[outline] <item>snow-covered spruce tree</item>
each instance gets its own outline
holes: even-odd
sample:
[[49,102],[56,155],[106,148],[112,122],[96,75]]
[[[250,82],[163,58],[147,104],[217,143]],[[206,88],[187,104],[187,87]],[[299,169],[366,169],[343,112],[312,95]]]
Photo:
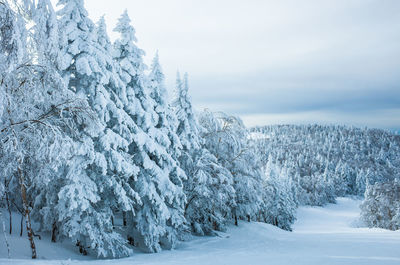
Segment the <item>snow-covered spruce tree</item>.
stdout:
[[31,19],[34,24],[33,28],[34,36],[35,47],[37,60],[39,65],[46,66],[50,65],[52,67],[58,69],[58,64],[60,60],[59,55],[60,55],[59,44],[59,31],[58,26],[57,17],[50,0],[38,0],[36,5],[30,12],[32,17]]
[[[186,174],[180,166],[178,159],[181,154],[182,146],[176,131],[178,120],[168,103],[168,96],[164,81],[164,75],[159,60],[158,51],[153,60],[151,67],[151,71],[149,75],[149,80],[150,96],[153,100],[153,107],[154,111],[157,116],[153,135],[158,144],[166,148],[167,152],[171,155],[170,159],[166,160],[170,169],[170,180],[179,187],[183,188],[183,183],[187,178]],[[171,207],[170,211],[172,216],[177,216],[173,218],[182,218],[183,209],[185,204],[185,196],[181,196],[180,207],[176,209]],[[183,226],[175,227],[182,231],[178,231],[181,237]],[[169,231],[168,234],[176,236],[176,231]],[[178,222],[184,222],[184,219]]]
[[400,229],[400,179],[396,179],[392,181],[381,183],[376,183],[373,185],[367,185],[367,188],[365,192],[365,197],[363,202],[360,206],[361,210],[361,218],[365,223],[369,227],[378,227],[392,230],[396,230]]
[[[0,2],[1,14],[0,20],[1,32],[1,41],[0,45],[1,51],[0,57],[1,61],[0,68],[1,72],[10,72],[16,68],[27,56],[26,46],[27,38],[27,34],[24,20],[20,15],[13,11],[7,1]],[[5,104],[2,104],[0,108],[3,109]]]
[[158,51],[152,61],[151,70],[148,79],[150,91],[150,96],[154,102],[154,111],[158,118],[155,127],[159,130],[158,141],[167,147],[168,151],[175,159],[179,157],[181,153],[182,145],[178,136],[176,132],[176,127],[178,126],[178,122],[177,118],[168,102],[168,96],[167,91],[165,87],[165,79],[159,60]]
[[177,75],[175,93],[172,105],[175,111],[178,121],[177,133],[181,140],[182,145],[185,150],[198,149],[201,147],[201,141],[199,137],[200,129],[195,116],[193,108],[192,109],[191,99],[188,93],[189,88],[188,81],[188,75],[186,72],[184,75],[184,79],[182,80],[178,71]]
[[173,135],[168,133],[170,130],[165,112],[165,100],[158,87],[159,77],[156,68],[151,75],[152,80],[149,85],[149,80],[143,71],[147,68],[143,61],[144,52],[136,46],[135,30],[130,24],[130,19],[126,11],[120,17],[115,30],[121,35],[114,43],[115,52],[114,59],[121,65],[120,76],[126,87],[126,97],[123,101],[124,109],[137,125],[134,138],[129,147],[129,151],[133,156],[133,163],[140,168],[137,177],[130,179],[129,184],[139,195],[141,202],[134,205],[134,210],[127,211],[127,232],[134,244],[147,251],[154,252],[160,251],[161,247],[170,248],[176,244],[178,237],[178,232],[182,230],[182,226],[184,222],[183,210],[185,199],[182,187],[182,179],[186,178],[173,157],[169,152],[173,145],[179,146],[177,142],[171,142]]
[[265,170],[266,179],[264,183],[263,191],[263,202],[262,209],[260,212],[260,220],[274,225],[286,230],[291,231],[291,226],[295,220],[295,212],[297,206],[295,200],[292,179],[288,177],[287,168],[279,168],[273,163],[271,158],[269,157]]
[[204,141],[201,137],[201,128],[194,114],[190,98],[188,92],[188,79],[186,73],[183,83],[178,73],[177,77],[175,98],[172,104],[178,119],[177,133],[183,145],[183,149],[179,158],[182,167],[185,171],[187,175],[187,179],[184,183],[184,187],[187,200],[185,207],[185,215],[187,222],[191,227],[192,232],[199,235],[208,234],[212,234],[212,230],[224,230],[227,218],[231,213],[231,209],[235,205],[234,198],[234,191],[232,185],[232,176],[228,170],[220,165],[216,157],[207,150],[204,146]]
[[254,219],[261,209],[262,203],[262,192],[263,174],[261,170],[261,165],[256,155],[255,148],[249,140],[248,132],[240,119],[223,113],[213,113],[209,111],[204,111],[200,117],[200,124],[207,130],[203,135],[205,140],[206,146],[210,152],[216,156],[220,164],[229,170],[232,175],[233,181],[233,185],[235,192],[235,205],[232,212],[235,223],[240,219],[249,220]]
[[59,20],[61,56],[60,65],[62,75],[70,90],[74,92],[79,97],[87,100],[99,123],[96,133],[89,133],[83,130],[79,133],[84,142],[93,143],[92,159],[89,164],[77,161],[71,164],[75,169],[75,173],[67,175],[66,181],[58,195],[60,200],[57,206],[60,224],[59,232],[77,242],[81,249],[89,247],[99,256],[110,257],[117,257],[129,255],[130,251],[126,246],[126,241],[112,228],[113,210],[118,209],[126,211],[132,210],[132,205],[139,201],[138,194],[128,185],[128,180],[138,174],[139,170],[132,162],[132,154],[129,150],[129,145],[133,140],[133,135],[136,125],[123,109],[123,105],[119,97],[124,87],[118,75],[118,65],[114,63],[112,55],[112,47],[106,33],[104,20],[100,21],[97,28],[89,18],[81,0],[61,0],[58,4],[63,6],[58,12]]

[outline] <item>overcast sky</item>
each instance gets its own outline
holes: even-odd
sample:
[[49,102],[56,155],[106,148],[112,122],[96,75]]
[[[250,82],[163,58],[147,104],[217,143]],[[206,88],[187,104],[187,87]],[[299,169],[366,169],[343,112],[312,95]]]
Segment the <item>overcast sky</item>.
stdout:
[[109,1],[85,0],[85,5],[90,15],[95,21],[105,13],[111,38],[115,37],[112,30],[118,18],[124,9],[128,10],[137,33],[138,46],[146,51],[148,63],[158,48],[168,87],[173,88],[177,69],[189,73],[191,94],[195,107],[199,109],[206,108],[216,111],[222,111],[241,116],[247,125],[285,123],[335,123],[394,129],[400,129],[400,0],[283,0],[278,1],[254,0],[196,0],[115,0]]

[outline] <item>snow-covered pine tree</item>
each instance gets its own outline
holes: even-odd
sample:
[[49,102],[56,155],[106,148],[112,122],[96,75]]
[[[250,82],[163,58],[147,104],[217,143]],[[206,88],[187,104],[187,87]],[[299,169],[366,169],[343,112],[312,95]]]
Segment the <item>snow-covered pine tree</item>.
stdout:
[[21,63],[27,56],[26,46],[27,38],[27,34],[24,21],[22,17],[12,10],[7,1],[2,1],[0,4],[1,11],[0,24],[2,29],[0,38],[1,38],[0,48],[1,50],[0,60],[1,60],[0,68],[1,72],[9,72],[15,69],[15,67]]
[[31,12],[32,16],[32,20],[34,23],[33,29],[36,54],[39,65],[46,66],[49,64],[53,67],[58,68],[59,56],[60,52],[59,47],[59,31],[58,26],[57,17],[50,0],[38,0],[36,5]]
[[263,174],[261,171],[261,166],[257,157],[255,148],[249,140],[248,132],[239,118],[227,115],[223,113],[213,113],[209,111],[205,111],[201,113],[200,124],[207,130],[203,135],[208,150],[217,157],[220,164],[229,170],[232,175],[233,181],[233,185],[235,192],[235,200],[236,204],[233,209],[233,217],[237,225],[238,218],[249,221],[257,215],[261,209],[262,201],[261,195],[262,193]]
[[104,17],[100,18],[96,30],[98,43],[105,53],[105,57],[103,62],[110,73],[110,77],[109,82],[104,86],[108,93],[108,101],[105,112],[101,117],[105,126],[105,132],[100,138],[102,152],[105,156],[108,166],[107,175],[112,177],[104,185],[111,187],[112,193],[106,196],[105,200],[110,200],[107,198],[116,198],[109,201],[113,208],[124,211],[132,210],[132,205],[140,201],[137,193],[128,185],[129,179],[137,175],[140,169],[132,162],[133,154],[129,150],[129,145],[134,139],[134,134],[137,130],[137,126],[124,109],[123,99],[125,101],[126,89],[124,82],[119,77],[120,67],[113,59],[114,50],[107,34]]
[[365,223],[369,227],[378,227],[393,230],[400,230],[400,179],[394,179],[396,180],[380,183],[378,182],[372,185],[368,184],[365,192],[365,196],[364,200],[360,206],[361,210],[361,218]]
[[178,121],[177,133],[179,136],[184,150],[195,150],[201,148],[201,141],[199,137],[200,131],[192,106],[191,99],[188,92],[189,88],[188,79],[188,74],[185,72],[183,80],[182,80],[178,71],[176,81],[176,86],[174,98],[172,105],[175,111]]
[[295,213],[297,205],[296,205],[291,178],[289,178],[286,167],[280,168],[272,162],[272,157],[269,157],[265,170],[266,180],[265,178],[263,189],[263,203],[262,208],[260,211],[260,220],[274,225],[286,230],[291,231],[291,226],[295,220]]
[[140,200],[138,196],[127,183],[129,179],[138,174],[139,170],[132,162],[132,156],[129,152],[129,145],[133,139],[132,135],[136,126],[132,119],[126,113],[119,97],[120,93],[124,88],[118,74],[118,66],[114,63],[112,55],[112,47],[106,33],[104,20],[100,21],[97,28],[89,18],[81,0],[62,0],[57,3],[63,7],[58,11],[59,19],[59,26],[62,38],[60,42],[61,52],[61,58],[60,65],[63,77],[71,91],[75,92],[78,97],[88,100],[89,105],[96,115],[99,125],[95,133],[89,133],[84,130],[80,131],[84,143],[93,142],[92,160],[88,163],[75,162],[70,165],[75,167],[75,174],[67,174],[67,184],[59,192],[60,202],[57,208],[60,214],[59,220],[61,220],[60,229],[65,236],[77,241],[81,248],[90,247],[98,256],[111,257],[127,256],[130,252],[121,236],[112,229],[113,210],[132,210],[132,205]]
[[178,136],[176,133],[176,128],[178,123],[177,118],[168,102],[168,96],[167,91],[165,85],[165,79],[159,60],[158,51],[153,59],[151,67],[151,71],[149,75],[149,80],[150,96],[154,101],[154,111],[158,117],[157,122],[155,127],[158,129],[161,134],[158,136],[166,138],[157,140],[164,143],[162,144],[168,147],[167,148],[169,152],[175,159],[179,157],[182,149],[182,145]]
[[232,207],[235,205],[234,198],[234,191],[232,185],[232,176],[228,170],[219,164],[218,159],[204,147],[204,141],[201,137],[202,130],[196,118],[191,104],[191,100],[188,93],[189,87],[187,74],[184,75],[184,80],[182,81],[178,72],[176,85],[175,98],[172,104],[178,119],[177,133],[182,142],[183,148],[179,159],[182,167],[185,171],[187,175],[187,179],[184,183],[185,193],[187,197],[187,202],[185,206],[185,217],[193,232],[198,235],[211,234],[213,230],[224,230],[227,219],[226,216],[230,216]]
[[[157,143],[164,147],[171,156],[164,162],[170,171],[169,175],[171,182],[180,187],[179,192],[183,192],[179,195],[180,200],[178,209],[174,207],[170,208],[172,219],[182,219],[174,223],[184,224],[183,214],[186,198],[184,195],[183,190],[183,183],[187,178],[186,174],[180,166],[178,159],[181,153],[182,146],[179,138],[176,133],[177,119],[168,103],[168,96],[164,81],[164,75],[159,60],[158,51],[152,61],[151,70],[149,77],[150,96],[153,100],[153,107],[154,111],[157,116],[153,135]],[[168,235],[175,237],[182,233],[183,226],[179,225],[173,229],[169,228]],[[163,244],[168,246],[169,239]],[[171,241],[175,242],[176,240]]]
[[[162,134],[164,129],[159,126],[167,126],[167,121],[160,118],[163,106],[157,109],[157,104],[151,96],[148,77],[144,73],[146,66],[143,62],[144,52],[136,46],[135,30],[130,24],[130,19],[126,10],[119,19],[115,31],[121,35],[114,43],[115,53],[114,59],[121,65],[120,76],[126,86],[126,99],[123,103],[124,109],[137,125],[134,139],[129,146],[129,150],[133,157],[133,162],[141,169],[136,179],[130,179],[129,184],[139,195],[142,202],[134,205],[135,211],[128,211],[128,236],[132,238],[135,244],[150,252],[158,252],[162,247],[171,248],[177,243],[177,233],[182,229],[183,221],[183,203],[185,199],[181,184],[181,177],[185,178],[168,149],[171,143],[169,138]],[[165,101],[159,97],[159,101]]]

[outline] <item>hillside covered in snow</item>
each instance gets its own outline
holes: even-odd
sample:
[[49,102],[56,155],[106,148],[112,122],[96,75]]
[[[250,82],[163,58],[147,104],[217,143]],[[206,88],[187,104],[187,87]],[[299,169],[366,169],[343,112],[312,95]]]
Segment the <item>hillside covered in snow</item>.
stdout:
[[[136,253],[135,257],[111,261],[91,260],[75,253],[72,249],[59,246],[58,247],[46,240],[38,241],[39,260],[35,261],[30,260],[30,250],[26,241],[14,235],[10,241],[14,244],[20,244],[20,248],[13,248],[12,254],[13,260],[0,259],[1,264],[50,264],[54,265],[93,264],[167,264],[190,264],[194,265],[201,264],[252,264],[256,265],[267,264],[287,265],[291,264],[308,265],[326,264],[333,265],[339,264],[360,265],[378,264],[382,265],[399,264],[400,256],[398,249],[400,245],[400,231],[392,231],[359,227],[359,208],[360,200],[345,198],[339,198],[336,204],[328,204],[325,208],[308,206],[300,207],[297,212],[298,219],[293,226],[293,232],[288,232],[267,224],[257,223],[240,222],[239,226],[230,226],[226,232],[214,237],[194,237],[191,241],[180,243],[174,251],[166,251],[156,254]],[[6,256],[5,249],[0,248],[0,257]]]

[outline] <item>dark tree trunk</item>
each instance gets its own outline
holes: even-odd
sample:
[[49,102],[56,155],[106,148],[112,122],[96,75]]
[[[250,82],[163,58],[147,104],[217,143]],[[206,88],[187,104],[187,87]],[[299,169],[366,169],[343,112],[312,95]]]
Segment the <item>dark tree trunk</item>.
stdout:
[[127,237],[128,243],[129,244],[133,246],[135,246],[134,238],[133,237],[128,235]]
[[8,184],[6,187],[6,192],[5,192],[7,207],[9,215],[9,234],[12,234],[12,215],[10,203],[8,192]]
[[123,216],[123,226],[127,226],[127,220],[126,215],[126,211],[124,211],[122,212]]
[[88,254],[84,246],[81,246],[83,245],[79,242],[81,241],[77,241],[76,246],[77,246],[79,247],[79,251],[82,255],[86,256]]
[[234,218],[235,220],[235,225],[238,226],[238,219],[236,214]]
[[24,216],[22,213],[21,217],[20,226],[21,224],[20,229],[20,237],[22,237],[23,233],[23,220]]
[[52,229],[51,242],[54,242],[54,244],[57,240],[57,233],[58,231],[56,222],[53,222]]

